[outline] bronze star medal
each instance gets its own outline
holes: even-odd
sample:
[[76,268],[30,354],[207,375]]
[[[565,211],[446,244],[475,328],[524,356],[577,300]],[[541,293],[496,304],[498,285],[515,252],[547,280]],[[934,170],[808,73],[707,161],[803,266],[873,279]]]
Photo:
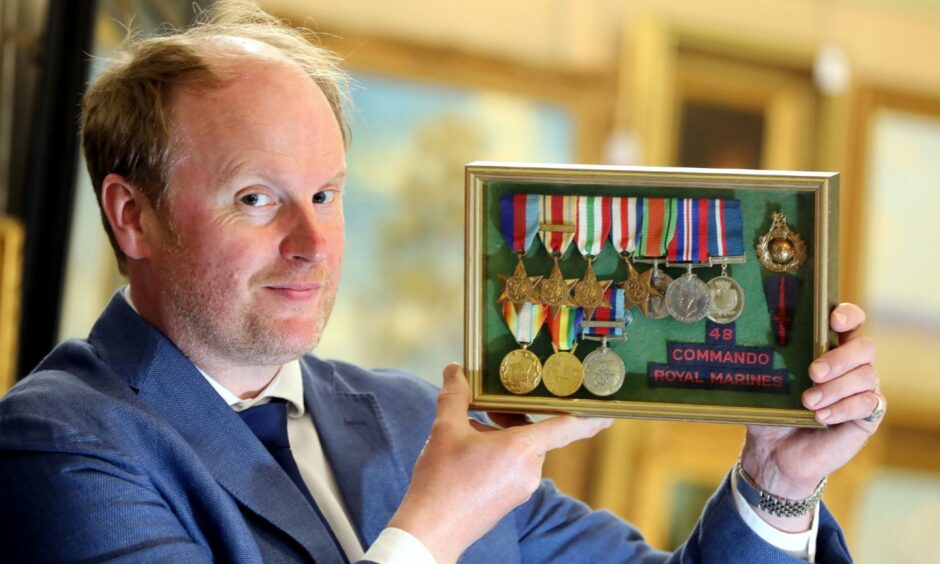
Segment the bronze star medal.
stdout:
[[651,269],[639,274],[630,261],[626,261],[628,269],[628,277],[622,286],[625,291],[626,304],[625,308],[628,310],[634,306],[638,306],[644,315],[649,318],[649,299],[651,296],[662,297],[663,293],[650,285]]
[[554,319],[563,305],[575,306],[576,305],[571,299],[571,289],[579,281],[576,279],[567,280],[563,278],[556,256],[554,266],[549,277],[542,280],[539,289],[538,297],[542,304],[549,306],[550,310],[550,315]]
[[574,303],[579,307],[584,308],[584,320],[590,320],[597,308],[602,308],[609,309],[612,305],[605,299],[604,294],[608,287],[612,284],[613,280],[598,281],[593,271],[592,264],[593,260],[589,260],[587,269],[582,279],[574,286]]
[[503,292],[497,300],[497,303],[508,301],[512,303],[518,315],[526,301],[536,304],[539,303],[536,293],[536,289],[543,277],[541,276],[529,276],[524,268],[521,255],[513,274],[509,276],[500,275],[499,278],[504,281],[505,285]]

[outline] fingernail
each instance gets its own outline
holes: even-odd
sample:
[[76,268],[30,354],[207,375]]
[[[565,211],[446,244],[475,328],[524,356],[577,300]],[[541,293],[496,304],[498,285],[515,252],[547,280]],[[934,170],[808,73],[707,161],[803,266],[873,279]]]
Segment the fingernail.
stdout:
[[839,324],[839,325],[843,324],[846,320],[846,316],[843,314],[839,312],[835,312],[832,316],[832,320],[833,324]]
[[805,401],[808,407],[811,407],[819,403],[822,398],[822,392],[818,390],[810,390],[805,396]]
[[809,370],[811,378],[818,381],[826,377],[830,370],[830,366],[824,361],[815,361],[810,365]]
[[824,409],[822,410],[817,412],[817,419],[822,422],[828,420],[832,413],[830,409]]

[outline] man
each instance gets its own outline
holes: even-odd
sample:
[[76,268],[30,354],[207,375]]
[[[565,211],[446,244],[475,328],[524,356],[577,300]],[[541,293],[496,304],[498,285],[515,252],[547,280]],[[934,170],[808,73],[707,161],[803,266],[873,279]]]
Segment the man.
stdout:
[[[207,16],[210,23],[183,34],[140,42],[90,87],[83,106],[83,144],[106,228],[130,285],[116,294],[86,340],[62,344],[0,403],[0,535],[5,557],[19,561],[151,560],[265,562],[370,560],[388,562],[543,562],[658,561],[709,562],[848,561],[839,526],[815,502],[822,479],[850,459],[876,429],[883,409],[870,342],[854,335],[865,315],[852,305],[838,306],[830,319],[843,344],[810,366],[814,386],[803,398],[829,430],[749,428],[742,455],[743,471],[732,473],[709,503],[689,541],[671,557],[649,548],[635,529],[604,512],[592,512],[539,480],[544,452],[600,431],[609,421],[563,417],[496,430],[467,418],[468,388],[458,366],[448,366],[442,391],[398,372],[373,372],[304,355],[318,343],[336,292],[344,242],[342,205],[346,133],[340,74],[332,58],[251,5],[227,4]],[[731,492],[746,476],[795,513],[749,507],[746,493]]]

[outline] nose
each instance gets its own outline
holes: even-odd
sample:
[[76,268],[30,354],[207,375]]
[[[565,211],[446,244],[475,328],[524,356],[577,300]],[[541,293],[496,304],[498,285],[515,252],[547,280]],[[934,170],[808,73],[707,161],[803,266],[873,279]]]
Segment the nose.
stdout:
[[284,219],[286,224],[286,230],[280,244],[280,254],[290,262],[317,263],[327,259],[329,252],[327,245],[327,231],[337,227],[317,219],[316,211],[311,209],[303,209],[299,206],[294,206]]

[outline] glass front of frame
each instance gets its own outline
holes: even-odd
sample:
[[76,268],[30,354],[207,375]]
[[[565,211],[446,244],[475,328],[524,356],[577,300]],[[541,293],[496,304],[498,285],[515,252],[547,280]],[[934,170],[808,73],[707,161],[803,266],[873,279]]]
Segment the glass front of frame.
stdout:
[[[828,265],[835,260],[837,174],[618,167],[566,167],[474,162],[467,167],[467,276],[466,363],[473,393],[473,408],[535,412],[564,412],[612,416],[816,426],[811,413],[801,407],[800,395],[810,384],[806,367],[827,348],[826,317],[834,301],[835,275]],[[707,318],[688,324],[671,317],[647,318],[636,305],[628,310],[634,319],[625,329],[626,341],[611,340],[606,344],[624,363],[626,374],[622,385],[610,395],[599,397],[583,386],[564,398],[552,394],[543,381],[528,393],[511,393],[500,379],[500,365],[506,355],[521,347],[508,328],[499,299],[505,287],[503,279],[513,273],[518,261],[500,231],[500,199],[509,194],[592,196],[739,201],[742,212],[744,263],[729,264],[727,274],[743,287],[746,306],[733,323],[712,323]],[[780,274],[772,272],[758,261],[756,247],[761,236],[769,232],[774,212],[784,213],[788,227],[806,243],[807,259],[798,269]],[[611,289],[620,288],[628,276],[628,266],[608,238],[592,266],[599,281],[612,280]],[[528,275],[548,278],[554,262],[537,234],[523,260]],[[789,312],[780,310],[767,288],[767,279],[776,275],[798,281],[799,290]],[[564,279],[581,280],[588,264],[573,242],[558,262]],[[547,322],[528,346],[543,365],[555,353]],[[582,361],[602,344],[578,336],[574,354]],[[789,318],[787,345],[779,345],[772,320],[773,316]],[[721,274],[721,266],[694,267],[693,274],[706,283]],[[686,267],[662,263],[658,267],[675,280],[687,271]],[[633,263],[639,274],[653,267],[651,263],[638,260]]]

